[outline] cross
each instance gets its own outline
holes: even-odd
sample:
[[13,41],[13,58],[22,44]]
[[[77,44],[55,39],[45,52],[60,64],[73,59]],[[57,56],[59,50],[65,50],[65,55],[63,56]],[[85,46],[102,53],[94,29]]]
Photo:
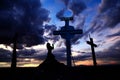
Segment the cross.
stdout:
[[90,41],[87,41],[87,44],[91,45],[92,54],[93,62],[94,66],[97,66],[96,58],[95,53],[94,47],[98,47],[97,46],[95,43],[94,45],[93,38],[90,37],[90,36],[89,34],[90,39]]
[[16,33],[13,39],[13,52],[12,57],[11,68],[14,69],[16,68],[16,53],[17,43],[17,39],[18,35]]
[[72,18],[74,17],[63,17],[62,16],[61,21],[65,21],[65,26],[61,27],[61,30],[57,31],[54,31],[53,34],[56,35],[62,35],[60,36],[66,40],[66,45],[67,59],[67,66],[71,67],[71,44],[70,40],[74,37],[75,34],[81,34],[84,32],[80,29],[81,30],[75,30],[73,26],[69,26],[69,21],[74,19]]

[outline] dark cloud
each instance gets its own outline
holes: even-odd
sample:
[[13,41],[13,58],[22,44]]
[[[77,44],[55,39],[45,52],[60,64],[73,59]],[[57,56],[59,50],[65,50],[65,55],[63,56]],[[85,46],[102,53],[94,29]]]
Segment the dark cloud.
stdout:
[[107,49],[103,50],[105,51],[98,52],[99,54],[97,56],[98,58],[103,59],[110,60],[108,59],[113,60],[120,61],[120,41],[117,41],[115,44]]
[[41,49],[38,51],[31,49],[33,50],[28,49],[27,50],[23,50],[18,52],[18,62],[26,62],[25,58],[26,59],[29,59],[26,61],[31,62],[30,59],[38,60],[43,61],[45,60],[47,56],[47,52],[45,52],[44,48],[43,50]]
[[0,48],[0,62],[10,62],[11,60],[11,52],[8,50],[7,50]]
[[118,32],[107,36],[108,38],[111,37],[120,36],[120,32]]
[[24,49],[22,50],[21,50],[17,52],[17,57],[23,59],[27,58],[30,59],[42,60],[46,60],[45,59],[47,55],[47,53],[45,49],[33,50],[35,49]]
[[60,37],[59,36],[55,36],[54,37],[53,32],[57,30],[57,27],[54,25],[45,25],[44,34],[48,34],[44,36],[44,37],[46,41],[51,40],[53,40],[53,44],[54,43],[60,39]]
[[64,47],[60,48],[56,48],[53,52],[53,54],[54,54],[56,59],[59,61],[66,61],[66,56],[65,58],[66,54],[65,55],[66,51],[66,48]]
[[102,12],[106,11],[108,9],[116,6],[116,3],[120,0],[101,0],[101,4],[99,6],[99,11]]
[[[73,14],[75,16],[75,15],[79,15],[82,11],[86,9],[86,4],[82,0],[72,0],[72,1],[69,1],[69,0],[63,0],[67,7],[68,6],[69,9],[72,10]],[[56,14],[56,16],[58,19],[64,16],[64,14],[66,10],[66,8],[63,9],[61,10]],[[67,4],[66,3],[67,3]],[[69,5],[69,6],[68,5]]]
[[[78,55],[80,56],[76,56],[72,58],[76,61],[80,61],[89,60],[91,59],[91,55],[80,55],[82,56]],[[89,54],[91,54],[90,52]]]
[[46,60],[47,54],[43,55],[37,55],[32,58],[39,60],[43,60],[44,62],[45,58]]
[[[109,37],[112,36],[110,37],[117,35],[119,35],[119,33],[112,34],[112,33],[105,34],[104,31],[107,29],[114,29],[120,22],[120,13],[119,15],[120,11],[120,7],[117,6],[119,2],[117,3],[113,1],[112,5],[113,4],[115,5],[109,6],[106,8],[104,9],[106,10],[102,11],[94,17],[91,23],[90,28],[86,31],[84,33],[84,37],[87,38],[87,34],[91,34],[89,33],[94,34],[97,36],[102,36],[109,35]],[[103,7],[102,5],[104,4],[102,3],[101,2],[102,6],[101,4],[102,8],[106,7],[105,6],[105,3],[107,7],[107,4],[108,6],[109,0],[108,1],[108,3],[106,3],[105,2]],[[110,4],[111,2],[113,0],[110,0]],[[101,8],[97,9],[100,10]]]
[[86,9],[86,4],[81,0],[72,0],[72,2],[70,4],[70,8],[73,12],[74,15],[77,15],[82,12],[82,11]]
[[[30,58],[40,60],[45,60],[45,59],[47,56],[47,50],[45,49],[39,49],[38,51],[33,49],[25,49],[21,50],[17,52],[18,56],[18,58],[26,59],[24,58],[32,59]],[[59,61],[66,61],[66,56],[65,58],[66,54],[65,55],[66,51],[66,48],[56,48],[53,50],[53,54],[54,54],[56,59]]]
[[44,43],[43,32],[44,34],[43,26],[44,28],[43,24],[44,22],[49,20],[49,11],[41,7],[41,5],[40,0],[1,0],[0,3],[0,39],[1,37],[0,43],[3,44],[7,44],[11,43],[13,38],[16,33],[18,34],[18,41],[21,43],[23,43],[27,45],[28,46],[36,45],[39,44]]
[[[35,55],[34,54],[38,52],[33,49],[22,49],[18,51],[17,52],[17,58],[23,58],[21,59],[30,58],[36,58],[34,57]],[[11,62],[13,52],[11,51],[0,48],[0,62]]]
[[0,0],[0,9],[4,9],[2,10],[7,9],[11,9],[9,8],[13,5],[9,4],[12,2],[9,0]]
[[77,41],[84,36],[82,35],[86,33],[84,32],[84,28],[85,18],[86,20],[85,16],[80,15],[74,18],[77,18],[72,22],[76,22],[77,23],[74,23],[78,25],[74,26],[76,31],[77,30],[83,30],[83,33],[81,34],[75,34],[75,35],[72,40],[72,42],[71,40],[72,44],[79,44],[80,42],[81,41]]
[[31,57],[37,52],[33,49],[22,49],[24,50],[17,51],[17,55],[19,58],[24,57],[22,58]]
[[100,3],[99,9],[100,15],[99,15],[101,19],[103,19],[105,23],[105,26],[112,27],[113,27],[119,23],[120,21],[120,1],[118,0],[102,0],[101,5]]
[[86,20],[86,16],[82,15],[80,15],[76,18],[74,18],[74,21],[77,22],[76,29],[80,29],[84,28],[85,20]]
[[81,42],[77,41],[83,36],[80,34],[79,35],[77,34],[71,39],[71,43],[74,44],[79,44]]
[[[63,48],[58,48],[53,51],[53,53],[58,61],[67,61],[66,52],[66,48],[62,47]],[[91,53],[87,53],[83,52],[71,51],[74,52],[78,53],[78,55],[73,57],[74,56],[70,56],[73,58],[71,59],[77,61],[80,60],[88,60],[92,57]],[[84,53],[82,55],[79,53]]]
[[119,15],[120,11],[120,7],[114,7],[116,8],[112,8],[107,11],[106,10],[106,14],[105,12],[103,16],[106,23],[105,25],[111,27],[113,27],[117,25],[120,21],[120,13]]
[[59,11],[56,15],[57,18],[59,19],[64,16],[65,9],[63,9]]
[[[98,36],[103,36],[104,34],[104,36],[107,34],[103,33],[105,30],[110,28],[111,29],[112,28],[113,30],[115,26],[116,28],[116,25],[118,25],[120,21],[120,13],[119,15],[120,11],[120,5],[119,7],[120,1],[118,0],[102,0],[102,1],[99,5],[98,11],[100,12],[93,18],[93,19],[90,24],[90,28],[86,31],[84,33],[84,37],[87,38],[87,35],[91,33],[92,34],[96,34]],[[110,32],[109,35],[112,35]],[[117,32],[116,34],[118,34]]]
[[67,7],[69,4],[70,0],[62,0],[65,4]]

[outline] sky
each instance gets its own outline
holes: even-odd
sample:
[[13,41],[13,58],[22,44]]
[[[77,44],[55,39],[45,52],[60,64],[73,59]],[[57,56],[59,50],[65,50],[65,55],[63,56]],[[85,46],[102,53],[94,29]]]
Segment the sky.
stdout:
[[72,66],[83,65],[93,65],[91,49],[90,45],[87,44],[86,41],[89,41],[89,35],[92,37],[94,42],[98,47],[95,48],[96,59],[98,65],[109,65],[120,64],[120,0],[0,0],[0,67],[10,67],[11,63],[12,54],[13,46],[13,39],[16,33],[17,35],[18,33],[17,56],[17,67],[36,67],[38,66],[45,60],[47,53],[46,43],[48,42],[52,44],[54,44],[54,48],[53,53],[58,61],[65,64],[66,66],[66,52],[65,39],[61,38],[61,36],[59,35],[53,35],[53,31],[57,31],[61,29],[65,24],[64,21],[59,20],[62,17],[69,17],[73,16],[73,20],[71,22],[70,20],[70,25],[74,27],[77,31],[77,29],[81,29],[83,30],[83,34],[76,34],[71,40],[72,62]]

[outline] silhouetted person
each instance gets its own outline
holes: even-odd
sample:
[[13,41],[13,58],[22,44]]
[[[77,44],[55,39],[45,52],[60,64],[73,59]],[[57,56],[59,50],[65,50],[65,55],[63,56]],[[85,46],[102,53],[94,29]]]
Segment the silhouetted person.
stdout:
[[48,51],[47,56],[43,63],[38,66],[41,67],[44,69],[46,68],[49,69],[54,66],[56,66],[56,63],[58,65],[57,59],[56,61],[54,54],[53,56],[52,51],[54,49],[53,45],[51,46],[49,42],[48,44],[47,42],[46,47]]
[[52,55],[52,51],[54,48],[53,44],[51,47],[50,43],[47,43],[46,47],[47,47],[48,52],[47,56],[48,57],[46,58],[51,60],[55,58],[53,54]]
[[[66,72],[66,68],[67,68],[64,64],[57,61],[55,57],[52,53],[52,51],[54,48],[54,46],[49,43],[48,44],[47,42],[46,47],[48,51],[46,59],[38,66],[39,71],[38,69],[38,73],[37,71],[36,76],[37,74],[36,79],[39,80],[50,80],[48,79],[53,80],[57,80],[58,76],[59,77],[61,78],[61,74],[65,72],[64,71]],[[40,78],[40,74],[46,77],[42,77],[41,75],[42,79],[38,79]],[[39,72],[40,69],[42,71]]]
[[51,47],[50,43],[46,43],[48,44],[46,45],[48,50],[48,53],[52,53],[52,51],[54,48],[53,44]]

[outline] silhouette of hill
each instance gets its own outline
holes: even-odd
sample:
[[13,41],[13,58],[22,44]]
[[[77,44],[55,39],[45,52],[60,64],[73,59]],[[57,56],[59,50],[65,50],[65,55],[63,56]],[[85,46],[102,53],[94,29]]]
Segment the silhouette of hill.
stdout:
[[93,67],[95,66],[83,66],[69,67],[61,63],[56,60],[53,54],[50,54],[49,56],[48,54],[44,62],[37,67],[17,67],[16,69],[8,68],[0,68],[0,76],[1,80],[104,80],[115,79],[119,80],[120,79],[119,75],[120,71],[120,65],[108,65]]
[[54,46],[50,46],[49,42],[47,45],[48,53],[46,58],[42,64],[41,64],[37,67],[26,67],[22,68],[24,67],[4,68],[0,68],[0,76],[1,80],[105,80],[118,79],[118,80],[120,79],[119,75],[120,71],[120,65],[110,65],[94,66],[79,66],[71,67],[67,66],[62,63],[61,63],[55,59],[55,57],[52,53],[53,48],[54,50]]

